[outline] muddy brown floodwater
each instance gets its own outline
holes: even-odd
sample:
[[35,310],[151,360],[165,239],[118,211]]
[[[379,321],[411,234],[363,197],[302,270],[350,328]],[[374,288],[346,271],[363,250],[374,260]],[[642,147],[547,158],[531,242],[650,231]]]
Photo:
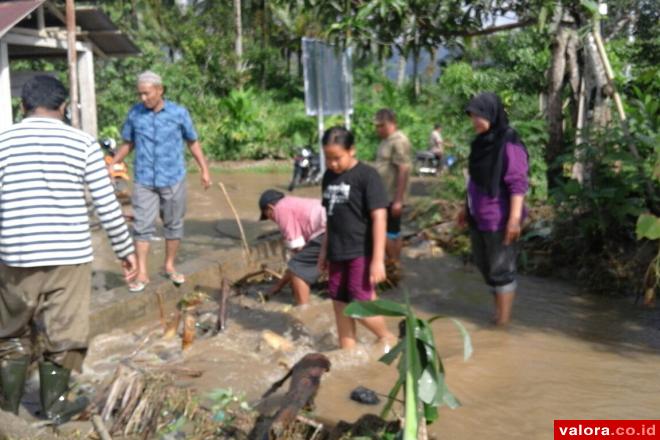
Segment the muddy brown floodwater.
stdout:
[[[387,291],[381,297],[403,301],[403,291],[408,290],[414,308],[423,316],[446,315],[463,321],[473,340],[474,356],[464,363],[459,331],[447,319],[433,322],[434,335],[445,365],[449,387],[463,404],[458,410],[442,409],[440,419],[428,429],[438,439],[553,439],[553,419],[660,419],[660,311],[638,308],[631,299],[593,296],[561,281],[522,276],[511,328],[503,331],[489,326],[493,302],[476,271],[453,257],[405,259],[406,277],[400,289]],[[182,354],[177,343],[167,342],[146,357],[204,371],[203,376],[186,383],[202,393],[218,387],[244,391],[253,402],[298,359],[311,350],[324,352],[334,365],[324,378],[316,401],[315,416],[330,423],[341,419],[354,422],[364,412],[378,413],[380,406],[368,407],[349,400],[350,391],[360,384],[386,395],[396,378],[396,369],[376,362],[381,348],[373,345],[372,336],[359,328],[360,345],[354,353],[336,350],[336,334],[330,300],[317,296],[307,308],[292,308],[290,294],[286,291],[272,301],[261,305],[254,295],[237,299],[231,305],[227,332],[195,342],[191,349]],[[182,259],[221,246],[236,246],[237,232],[220,191],[215,188],[205,193],[199,190],[194,174],[189,185],[188,236],[183,244]],[[224,181],[253,239],[273,226],[256,222],[258,194],[267,187],[284,187],[289,174],[234,173],[214,176]],[[134,331],[121,330],[97,337],[86,363],[87,374],[99,374],[111,370],[123,351],[129,352],[152,327]],[[294,342],[291,353],[274,349],[263,341],[262,331],[271,330]],[[319,195],[319,187],[304,189],[296,194]],[[111,257],[97,258],[96,267],[105,268]],[[99,287],[118,278],[104,276]],[[388,320],[389,327],[395,332],[397,320]],[[156,242],[154,252],[162,251],[162,242]]]

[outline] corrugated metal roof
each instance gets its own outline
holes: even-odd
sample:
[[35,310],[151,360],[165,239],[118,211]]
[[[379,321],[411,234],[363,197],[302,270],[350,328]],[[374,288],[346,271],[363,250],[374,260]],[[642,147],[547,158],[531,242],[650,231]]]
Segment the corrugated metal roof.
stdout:
[[140,53],[139,49],[126,34],[122,33],[107,15],[103,11],[98,8],[94,7],[81,6],[76,8],[76,23],[82,30],[87,32],[88,38],[105,54],[111,56],[117,56],[136,55]]
[[23,19],[43,3],[46,0],[14,0],[10,1],[0,1],[0,38],[19,22]]

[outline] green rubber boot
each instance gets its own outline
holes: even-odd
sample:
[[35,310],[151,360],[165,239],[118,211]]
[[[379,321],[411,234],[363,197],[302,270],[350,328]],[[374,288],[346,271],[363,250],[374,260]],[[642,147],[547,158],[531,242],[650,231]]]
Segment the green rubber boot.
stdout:
[[4,410],[17,414],[23,393],[30,359],[28,356],[12,359],[4,359],[0,360],[0,407]]
[[76,415],[85,410],[89,403],[88,399],[84,397],[80,397],[73,401],[69,401],[66,396],[69,389],[70,370],[59,366],[50,362],[42,362],[39,364],[40,386],[40,396],[43,412],[45,416],[56,424],[61,424],[66,422]]

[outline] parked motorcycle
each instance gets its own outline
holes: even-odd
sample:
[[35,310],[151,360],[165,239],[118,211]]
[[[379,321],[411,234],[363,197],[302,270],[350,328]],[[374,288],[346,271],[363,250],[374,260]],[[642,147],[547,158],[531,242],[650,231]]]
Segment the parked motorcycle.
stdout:
[[294,187],[304,184],[310,184],[314,185],[319,183],[322,177],[321,170],[320,156],[316,153],[308,146],[301,148],[294,159],[294,167],[292,179],[287,190],[292,191],[296,188]]
[[[118,198],[125,199],[129,197],[129,185],[130,177],[127,165],[124,161],[113,165],[111,169],[109,169],[111,179],[115,188],[115,192]],[[112,161],[116,153],[117,145],[115,140],[111,138],[105,138],[98,141],[104,154],[104,158],[106,165],[109,165]]]
[[456,162],[456,157],[452,155],[439,156],[430,151],[420,151],[416,153],[414,165],[415,174],[419,176],[436,176],[441,173],[443,169],[450,169]]

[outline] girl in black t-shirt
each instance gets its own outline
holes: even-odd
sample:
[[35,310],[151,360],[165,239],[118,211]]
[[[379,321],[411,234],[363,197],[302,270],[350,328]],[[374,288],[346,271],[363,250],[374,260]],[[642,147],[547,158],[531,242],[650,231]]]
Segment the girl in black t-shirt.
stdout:
[[[329,270],[329,291],[332,298],[341,348],[353,348],[356,343],[356,320],[344,315],[345,306],[352,301],[369,301],[376,298],[374,286],[385,279],[385,268],[386,210],[389,200],[381,179],[376,170],[356,159],[353,133],[342,127],[332,127],[325,132],[322,139],[327,169],[322,182],[323,203],[327,213],[327,231],[319,259],[319,267],[322,271]],[[382,315],[358,320],[386,344],[394,342],[396,338],[388,330]]]

